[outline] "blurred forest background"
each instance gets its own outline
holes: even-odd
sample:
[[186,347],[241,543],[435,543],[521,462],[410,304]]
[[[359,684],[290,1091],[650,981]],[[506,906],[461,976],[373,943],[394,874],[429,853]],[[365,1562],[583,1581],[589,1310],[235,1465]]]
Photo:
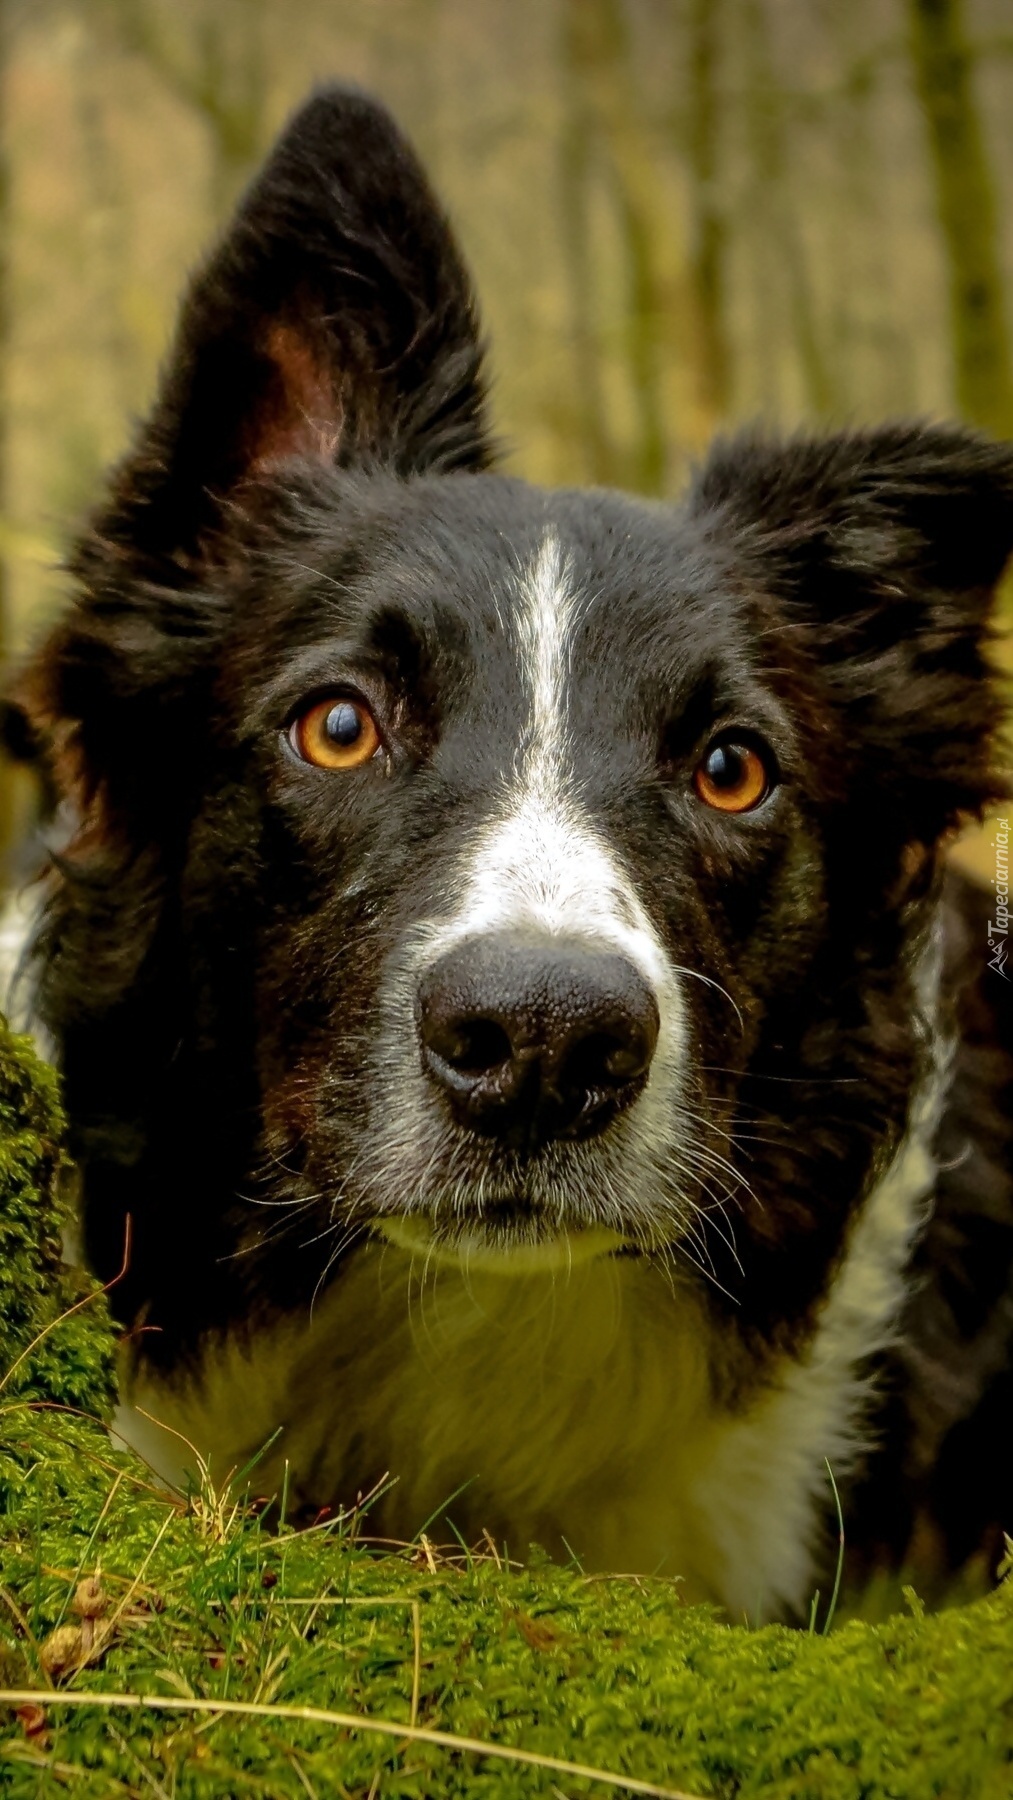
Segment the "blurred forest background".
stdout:
[[[16,655],[63,596],[60,551],[152,391],[182,281],[292,107],[317,79],[352,78],[383,96],[411,134],[449,206],[477,279],[492,346],[498,418],[516,470],[542,482],[612,482],[663,495],[677,492],[689,462],[721,423],[760,417],[781,425],[871,420],[894,414],[954,415],[1013,436],[1013,5],[1007,0],[299,0],[0,0],[0,625],[5,653]],[[9,834],[13,789],[4,783],[0,795]]]

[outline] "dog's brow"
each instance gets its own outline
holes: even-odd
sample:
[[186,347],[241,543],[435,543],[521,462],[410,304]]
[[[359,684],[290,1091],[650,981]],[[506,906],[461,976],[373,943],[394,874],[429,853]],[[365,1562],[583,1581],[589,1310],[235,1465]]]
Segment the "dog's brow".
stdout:
[[375,660],[362,645],[346,638],[332,643],[311,645],[286,657],[284,664],[258,692],[252,711],[253,722],[262,723],[280,708],[298,698],[299,694],[331,681],[339,684],[352,678],[356,670],[368,668]]

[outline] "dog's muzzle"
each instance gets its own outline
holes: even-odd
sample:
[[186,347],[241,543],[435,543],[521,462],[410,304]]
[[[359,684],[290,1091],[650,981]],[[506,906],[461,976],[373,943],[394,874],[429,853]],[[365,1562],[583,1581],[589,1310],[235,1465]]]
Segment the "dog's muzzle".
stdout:
[[646,1083],[659,1032],[659,1009],[653,993],[633,963],[618,951],[565,939],[498,933],[463,941],[440,957],[421,977],[416,995],[416,1021],[424,1068],[461,1126],[525,1153],[554,1140],[584,1138],[598,1133],[638,1096]]

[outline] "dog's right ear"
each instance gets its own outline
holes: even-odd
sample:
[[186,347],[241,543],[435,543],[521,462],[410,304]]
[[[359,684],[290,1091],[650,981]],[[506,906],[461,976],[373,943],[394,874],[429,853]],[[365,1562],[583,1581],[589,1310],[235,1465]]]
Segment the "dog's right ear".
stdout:
[[192,736],[195,673],[216,618],[214,573],[263,489],[286,462],[386,469],[398,475],[483,468],[493,455],[483,416],[482,352],[470,284],[449,227],[411,150],[382,106],[352,90],[322,90],[295,116],[189,290],[156,404],[70,561],[82,593],[17,685],[57,790],[71,797],[83,824],[78,842],[105,843],[117,818],[123,841],[136,841],[182,804],[183,743]]
[[192,282],[155,409],[115,477],[111,501],[98,520],[98,535],[147,578],[168,586],[182,585],[201,567],[242,484],[292,455],[345,465],[380,464],[400,473],[485,467],[492,456],[485,424],[479,333],[468,277],[447,222],[412,151],[383,107],[353,90],[322,89],[297,113],[243,201],[219,246]]

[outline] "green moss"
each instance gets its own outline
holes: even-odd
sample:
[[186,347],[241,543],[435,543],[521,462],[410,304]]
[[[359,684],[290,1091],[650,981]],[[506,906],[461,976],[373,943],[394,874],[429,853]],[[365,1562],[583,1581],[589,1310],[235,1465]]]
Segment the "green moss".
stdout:
[[[775,1627],[752,1631],[719,1623],[706,1609],[683,1607],[670,1581],[585,1579],[576,1568],[498,1568],[491,1557],[430,1565],[419,1551],[373,1556],[340,1524],[306,1533],[270,1533],[250,1516],[216,1522],[207,1500],[183,1508],[150,1489],[139,1466],[113,1453],[95,1428],[22,1410],[10,1426],[39,1483],[0,1538],[0,1584],[17,1609],[2,1622],[8,1686],[41,1686],[38,1645],[65,1619],[77,1579],[98,1567],[112,1607],[126,1602],[114,1643],[99,1664],[72,1677],[71,1687],[306,1704],[409,1721],[414,1667],[413,1602],[420,1626],[419,1722],[632,1775],[700,1794],[786,1800],[999,1800],[1013,1792],[1013,1596],[1004,1590],[970,1607],[924,1618],[917,1606],[877,1627],[852,1622],[826,1638]],[[146,1791],[136,1766],[178,1799],[327,1794],[461,1798],[606,1792],[579,1780],[419,1744],[388,1742],[305,1723],[51,1709],[45,1745],[29,1742],[13,1720],[0,1731],[0,1786],[26,1799],[66,1793],[95,1797]]]
[[[915,1603],[877,1626],[852,1622],[824,1637],[773,1627],[757,1631],[721,1624],[707,1609],[684,1607],[671,1581],[588,1578],[535,1557],[526,1569],[502,1568],[493,1557],[431,1557],[424,1548],[372,1554],[360,1540],[369,1520],[337,1520],[308,1532],[269,1531],[259,1518],[205,1492],[184,1503],[160,1493],[141,1464],[114,1450],[100,1424],[37,1404],[37,1372],[16,1397],[0,1396],[0,1430],[6,1462],[21,1472],[0,1522],[0,1671],[5,1688],[47,1689],[46,1644],[70,1620],[78,1580],[98,1572],[114,1631],[96,1661],[58,1679],[65,1689],[308,1705],[409,1723],[416,1679],[418,1724],[618,1772],[695,1794],[742,1800],[1008,1800],[1013,1790],[1013,1591],[927,1618]],[[0,1791],[29,1800],[71,1793],[85,1800],[156,1793],[180,1800],[330,1800],[472,1800],[608,1793],[601,1783],[399,1738],[386,1740],[321,1724],[274,1719],[62,1708],[50,1699],[40,1733],[0,1705]],[[58,1116],[51,1079],[21,1044],[3,1045],[7,1240],[38,1278],[4,1287],[6,1345],[15,1352],[59,1307],[47,1284],[64,1280],[55,1258]],[[80,1343],[61,1364],[53,1332],[53,1370],[104,1371],[94,1391],[105,1394],[110,1332],[92,1306],[76,1316]]]
[[[18,1394],[90,1412],[107,1410],[112,1396],[112,1339],[104,1300],[98,1294],[85,1309],[69,1318],[61,1317],[90,1291],[90,1284],[60,1260],[70,1171],[62,1146],[64,1125],[54,1071],[40,1061],[28,1038],[14,1036],[0,1018],[0,1380],[5,1380],[4,1397]],[[22,1362],[22,1354],[35,1339],[41,1339]]]

